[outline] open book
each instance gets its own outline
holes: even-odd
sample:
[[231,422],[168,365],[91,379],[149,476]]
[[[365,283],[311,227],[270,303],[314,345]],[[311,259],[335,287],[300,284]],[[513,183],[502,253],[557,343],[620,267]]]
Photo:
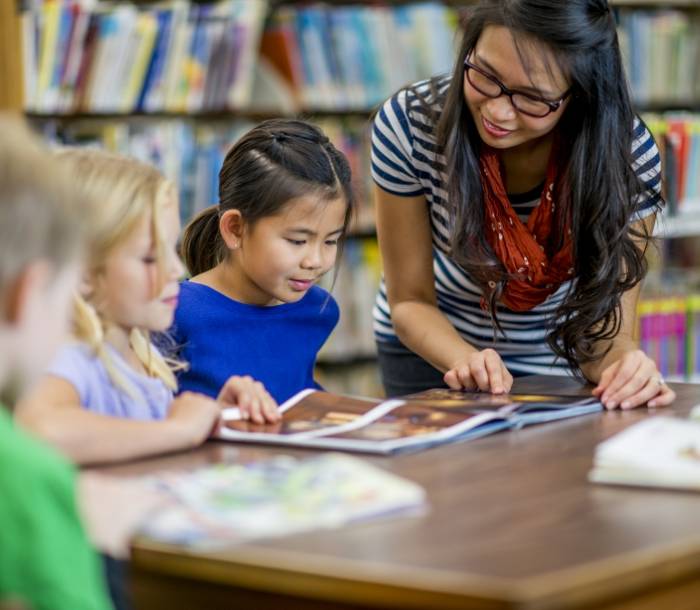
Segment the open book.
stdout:
[[427,508],[425,490],[415,483],[397,476],[356,457],[335,453],[325,453],[301,459],[279,454],[262,460],[212,465],[189,472],[166,472],[147,478],[150,483],[170,496],[172,502],[153,515],[143,527],[142,533],[160,541],[201,547],[227,545],[262,537],[266,538],[294,534],[320,528],[333,528],[374,518],[421,513]]
[[588,476],[591,481],[614,484],[700,490],[700,422],[657,416],[635,424],[600,444],[596,450],[593,468]]
[[471,439],[505,429],[577,416],[600,411],[602,406],[594,397],[519,394],[499,395],[435,389],[420,393],[384,401],[344,396],[313,390],[303,390],[281,406],[282,420],[275,424],[261,425],[239,419],[236,410],[224,411],[224,425],[217,436],[223,440],[276,444],[386,454],[404,450],[413,450],[453,441]]

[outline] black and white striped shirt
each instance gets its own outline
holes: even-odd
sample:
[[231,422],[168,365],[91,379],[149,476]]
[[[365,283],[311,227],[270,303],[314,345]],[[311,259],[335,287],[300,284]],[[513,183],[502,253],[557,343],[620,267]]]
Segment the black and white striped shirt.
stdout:
[[[423,81],[410,88],[402,90],[386,101],[374,120],[372,136],[372,173],[374,181],[385,191],[400,196],[413,197],[423,195],[427,200],[432,231],[433,265],[438,306],[466,341],[479,349],[490,347],[497,350],[509,370],[520,373],[568,374],[567,363],[556,359],[546,342],[547,329],[553,327],[553,315],[569,288],[570,283],[566,282],[544,302],[527,311],[517,312],[499,304],[496,312],[508,338],[499,335],[494,343],[493,325],[489,314],[480,308],[481,291],[450,257],[450,219],[446,203],[447,194],[444,181],[437,169],[446,165],[445,157],[437,151],[434,122],[417,97],[416,91],[431,106],[439,110],[450,80],[448,75],[437,82],[436,95],[430,92],[429,81]],[[648,188],[646,196],[638,202],[637,213],[642,217],[654,212],[661,201],[660,156],[653,138],[643,123],[635,118],[633,145],[634,168]],[[383,279],[374,306],[374,328],[377,341],[396,341]],[[525,223],[531,211],[540,202],[541,188],[522,195],[510,196],[511,204]]]

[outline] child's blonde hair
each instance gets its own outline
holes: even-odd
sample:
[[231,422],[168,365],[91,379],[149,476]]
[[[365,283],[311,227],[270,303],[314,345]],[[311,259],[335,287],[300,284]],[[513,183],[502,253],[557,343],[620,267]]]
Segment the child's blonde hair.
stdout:
[[[93,225],[93,233],[88,239],[88,272],[92,275],[99,274],[110,254],[133,233],[146,215],[150,214],[153,241],[155,245],[159,279],[154,292],[159,293],[165,281],[165,247],[159,218],[163,207],[169,202],[177,204],[177,192],[173,185],[153,167],[139,161],[94,149],[65,148],[57,152],[58,160],[68,168],[80,185],[82,191],[99,209],[99,214]],[[133,389],[117,368],[105,347],[104,336],[105,325],[110,320],[103,320],[89,299],[76,294],[75,300],[73,332],[76,338],[91,346],[102,362],[115,385],[133,396]],[[149,375],[160,379],[172,390],[178,389],[174,371],[183,366],[177,361],[165,358],[153,346],[147,331],[135,327],[130,334],[130,345]]]
[[0,113],[0,296],[14,278],[28,265],[37,260],[47,260],[58,270],[64,266],[80,259],[84,243],[84,237],[91,224],[88,207],[51,154],[20,120]]

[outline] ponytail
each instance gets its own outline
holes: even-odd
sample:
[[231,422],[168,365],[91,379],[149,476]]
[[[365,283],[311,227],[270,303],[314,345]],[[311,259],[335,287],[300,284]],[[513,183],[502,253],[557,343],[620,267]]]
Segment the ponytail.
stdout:
[[200,274],[213,268],[221,262],[226,257],[226,249],[219,232],[219,208],[216,204],[203,210],[189,222],[184,231],[180,252],[182,258],[191,276]]

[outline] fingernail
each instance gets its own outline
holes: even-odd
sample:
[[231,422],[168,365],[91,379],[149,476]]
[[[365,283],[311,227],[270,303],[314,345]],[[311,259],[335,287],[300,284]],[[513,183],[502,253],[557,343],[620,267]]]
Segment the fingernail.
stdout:
[[657,403],[655,401],[651,401],[648,403],[648,407],[652,407],[652,408],[657,406]]
[[601,400],[606,403],[609,397],[608,395],[604,393],[601,398]]
[[615,408],[616,404],[615,401],[611,401],[607,403],[608,408],[612,409]]
[[627,401],[625,401],[621,403],[621,407],[624,409],[628,408],[630,405],[631,404]]

